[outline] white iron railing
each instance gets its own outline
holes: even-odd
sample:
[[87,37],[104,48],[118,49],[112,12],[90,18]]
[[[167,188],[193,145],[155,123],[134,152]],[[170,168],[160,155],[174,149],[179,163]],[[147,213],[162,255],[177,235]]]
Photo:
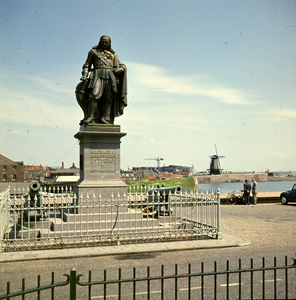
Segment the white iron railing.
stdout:
[[[203,238],[221,238],[220,221],[220,195],[219,190],[211,193],[186,193],[148,196],[148,194],[130,192],[126,195],[111,195],[110,199],[103,199],[94,195],[79,199],[69,191],[65,194],[57,194],[41,193],[40,200],[27,198],[20,194],[16,194],[11,198],[6,196],[6,205],[3,205],[5,225],[0,228],[4,234],[2,245],[3,251],[10,251],[55,248],[102,245],[166,241],[189,240]],[[7,215],[10,221],[8,226]]]
[[0,193],[0,254],[2,251],[2,246],[4,242],[4,235],[8,228],[9,224],[9,210],[7,206],[8,200],[10,197],[10,190],[9,188],[4,191]]

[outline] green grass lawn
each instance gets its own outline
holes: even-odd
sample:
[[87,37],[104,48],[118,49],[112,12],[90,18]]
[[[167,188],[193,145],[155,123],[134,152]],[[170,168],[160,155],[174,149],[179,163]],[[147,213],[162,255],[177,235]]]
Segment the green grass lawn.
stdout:
[[152,187],[150,186],[156,187],[157,184],[161,185],[164,184],[164,186],[169,187],[179,185],[181,186],[183,190],[190,190],[195,188],[194,179],[193,177],[185,177],[181,178],[176,178],[164,180],[157,179],[153,180],[150,180],[146,178],[136,181],[131,181],[126,184],[129,186],[138,186],[138,187],[142,186],[142,187],[146,186],[146,189]]

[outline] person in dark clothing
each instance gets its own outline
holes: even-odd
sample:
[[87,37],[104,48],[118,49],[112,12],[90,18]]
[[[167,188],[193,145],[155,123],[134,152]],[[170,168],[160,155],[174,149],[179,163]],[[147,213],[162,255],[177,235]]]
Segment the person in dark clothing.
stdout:
[[256,181],[254,177],[252,180],[253,181],[252,190],[253,198],[253,202],[256,206],[257,203],[257,200],[258,186]]
[[246,201],[246,205],[249,205],[250,203],[250,198],[251,184],[247,182],[249,181],[247,180],[245,180],[244,187],[244,196]]

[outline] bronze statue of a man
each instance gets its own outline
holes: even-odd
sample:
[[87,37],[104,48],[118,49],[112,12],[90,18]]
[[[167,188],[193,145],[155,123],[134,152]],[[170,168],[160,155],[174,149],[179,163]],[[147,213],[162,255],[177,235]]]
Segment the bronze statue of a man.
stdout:
[[[127,70],[125,65],[121,63],[118,56],[111,47],[111,37],[104,35],[100,39],[99,44],[93,47],[89,52],[85,63],[83,66],[81,81],[83,81],[76,86],[76,97],[79,104],[84,112],[84,119],[79,123],[82,124],[96,123],[103,124],[114,124],[114,118],[123,114],[123,110],[127,105]],[[91,72],[89,78],[88,77],[89,72]]]

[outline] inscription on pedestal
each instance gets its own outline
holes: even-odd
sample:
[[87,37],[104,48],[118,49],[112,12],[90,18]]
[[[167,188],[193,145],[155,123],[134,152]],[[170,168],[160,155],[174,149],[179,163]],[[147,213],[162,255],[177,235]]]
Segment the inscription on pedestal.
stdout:
[[127,186],[120,178],[120,139],[127,134],[120,132],[120,126],[114,125],[100,125],[100,127],[95,126],[89,131],[89,124],[86,129],[78,132],[75,136],[80,142],[80,180],[74,184],[74,190],[75,194],[81,196],[85,199],[89,195],[101,196],[103,201],[110,201],[112,195],[122,195],[127,194]]
[[101,149],[99,150],[90,150],[90,166],[91,164],[90,172],[91,174],[102,173],[111,173],[115,172],[116,168],[116,155],[115,150],[109,149],[111,150],[105,149]]

